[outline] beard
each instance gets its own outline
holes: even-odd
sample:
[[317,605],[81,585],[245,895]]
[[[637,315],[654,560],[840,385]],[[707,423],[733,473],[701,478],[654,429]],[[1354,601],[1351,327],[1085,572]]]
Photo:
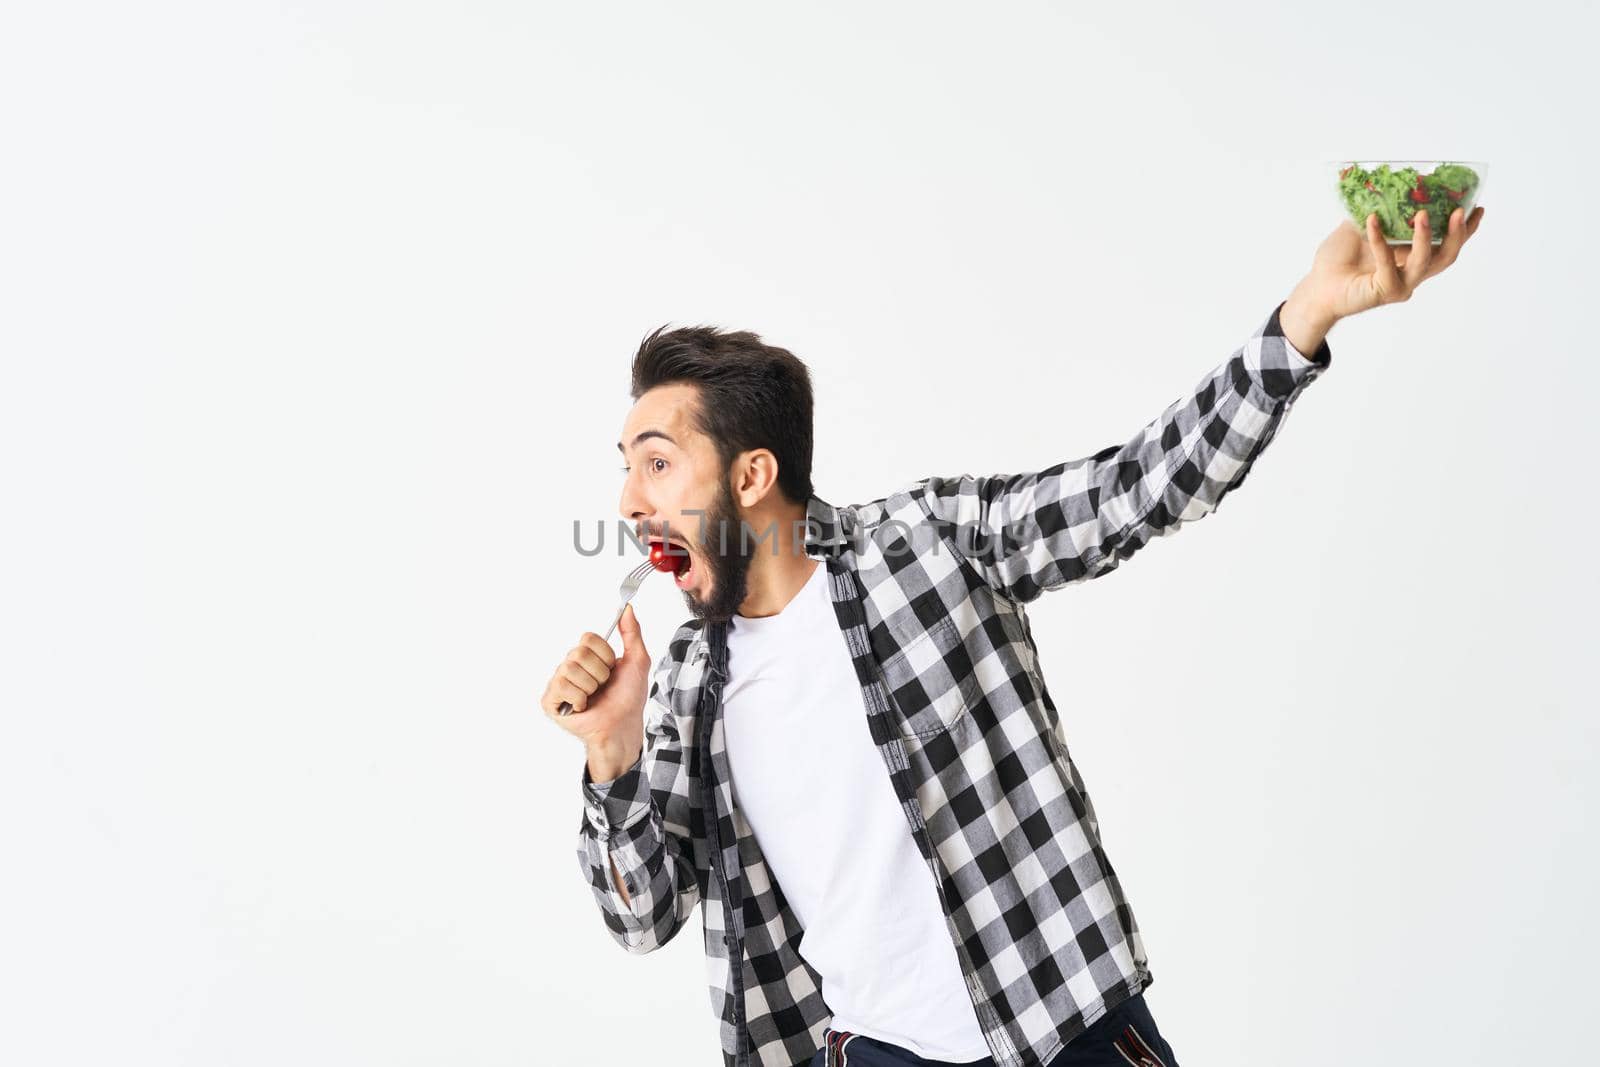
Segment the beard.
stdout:
[[[692,614],[710,623],[725,623],[735,614],[747,594],[747,579],[755,548],[742,536],[743,524],[726,481],[720,484],[718,496],[706,513],[698,547],[711,584],[709,597],[701,599],[691,590],[682,590],[687,607]],[[727,545],[726,551],[721,550],[724,540]]]

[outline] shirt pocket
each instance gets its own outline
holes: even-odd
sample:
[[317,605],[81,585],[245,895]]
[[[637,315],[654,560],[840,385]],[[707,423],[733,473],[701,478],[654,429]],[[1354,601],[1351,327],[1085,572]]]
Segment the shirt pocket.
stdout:
[[981,697],[981,686],[958,628],[949,617],[944,617],[899,645],[883,662],[883,676],[891,699],[898,712],[896,726],[905,738],[923,741],[952,732],[970,722],[972,705]]

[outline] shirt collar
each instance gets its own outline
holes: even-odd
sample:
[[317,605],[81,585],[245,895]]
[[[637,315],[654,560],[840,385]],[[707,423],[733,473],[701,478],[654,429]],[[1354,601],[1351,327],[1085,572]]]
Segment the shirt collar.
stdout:
[[847,512],[832,505],[813,493],[808,500],[806,509],[804,551],[810,558],[820,560],[837,555],[849,540],[851,523]]
[[[820,561],[836,556],[849,541],[854,524],[850,511],[836,507],[814,494],[807,501],[805,524],[804,552],[808,557]],[[709,669],[726,680],[727,640],[727,622],[717,622],[705,626],[703,635],[709,654]]]

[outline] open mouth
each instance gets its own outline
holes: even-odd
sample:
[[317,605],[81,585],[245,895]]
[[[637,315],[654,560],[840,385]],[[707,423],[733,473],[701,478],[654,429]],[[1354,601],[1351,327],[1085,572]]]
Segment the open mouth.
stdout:
[[682,543],[675,541],[651,540],[650,545],[650,560],[657,570],[673,573],[675,585],[680,589],[688,589],[693,583],[696,572],[692,555]]
[[688,589],[693,586],[697,573],[692,555],[684,555],[681,567],[674,575],[674,583],[680,589]]

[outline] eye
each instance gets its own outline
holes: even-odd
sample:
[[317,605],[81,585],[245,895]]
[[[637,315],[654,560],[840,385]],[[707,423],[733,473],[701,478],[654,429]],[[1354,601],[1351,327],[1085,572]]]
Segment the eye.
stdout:
[[[659,457],[655,457],[650,461],[653,463],[661,463],[663,468],[666,466],[666,461]],[[658,474],[661,468],[655,468]]]

